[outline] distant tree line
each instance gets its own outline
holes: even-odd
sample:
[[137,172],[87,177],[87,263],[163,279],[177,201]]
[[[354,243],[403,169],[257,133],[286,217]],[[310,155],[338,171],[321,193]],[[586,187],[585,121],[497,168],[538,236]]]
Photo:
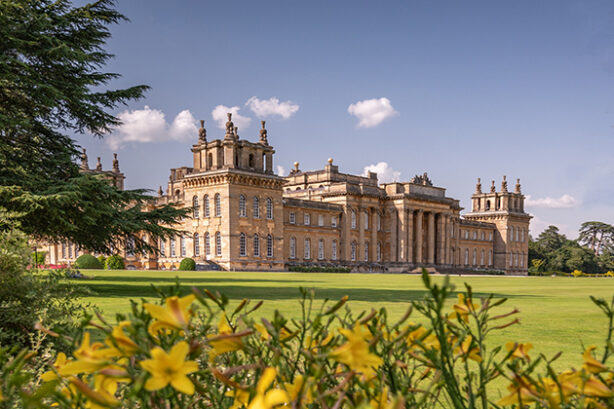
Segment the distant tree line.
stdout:
[[529,247],[529,273],[542,274],[554,272],[570,273],[575,270],[579,270],[585,273],[596,274],[614,270],[614,226],[603,222],[591,221],[582,224],[579,231],[579,236],[577,240],[570,240],[565,235],[560,233],[557,227],[552,225],[545,229],[535,240],[530,236]]

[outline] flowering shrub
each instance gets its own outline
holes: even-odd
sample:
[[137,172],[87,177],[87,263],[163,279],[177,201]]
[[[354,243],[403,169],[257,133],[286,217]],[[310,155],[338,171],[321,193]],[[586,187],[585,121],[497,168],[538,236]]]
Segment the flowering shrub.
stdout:
[[585,274],[581,271],[576,269],[577,270],[575,270],[570,274],[574,277],[579,277],[584,275]]
[[609,271],[603,275],[606,277],[614,277],[614,271]]
[[[412,302],[404,316],[396,321],[390,321],[386,309],[355,314],[346,306],[347,296],[336,302],[315,303],[312,291],[302,289],[300,303],[301,319],[289,320],[277,311],[268,319],[255,320],[251,314],[263,304],[243,300],[236,308],[230,308],[228,299],[222,295],[196,289],[188,296],[168,295],[161,304],[133,303],[130,315],[119,316],[116,324],[91,322],[79,338],[72,357],[59,353],[38,380],[24,369],[33,357],[25,351],[14,357],[0,349],[0,397],[9,406],[76,408],[246,408],[250,409],[291,408],[339,408],[384,409],[445,407],[458,408],[532,407],[539,408],[608,408],[614,405],[614,369],[607,364],[612,351],[612,324],[614,316],[614,303],[593,299],[609,318],[606,346],[597,359],[594,345],[586,349],[580,369],[557,372],[550,365],[555,358],[530,355],[532,345],[512,341],[501,347],[487,344],[489,333],[517,324],[516,311],[496,312],[506,300],[490,296],[476,300],[469,286],[457,294],[447,279],[440,285],[432,283],[427,273],[422,273],[427,292],[423,300]],[[502,395],[488,385],[500,378],[508,379],[508,391]],[[451,306],[446,302],[455,296],[458,300]],[[424,325],[411,320],[415,313]]]

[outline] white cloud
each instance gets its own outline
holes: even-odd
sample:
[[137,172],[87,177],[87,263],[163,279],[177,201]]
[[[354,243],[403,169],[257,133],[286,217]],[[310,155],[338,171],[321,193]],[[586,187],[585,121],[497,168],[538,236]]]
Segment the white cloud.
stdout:
[[374,172],[378,174],[378,179],[380,183],[388,183],[400,180],[401,173],[393,169],[388,163],[384,162],[379,162],[376,164],[369,165],[364,168],[363,175],[368,177],[368,172]]
[[389,99],[384,97],[377,99],[371,99],[360,101],[349,105],[348,112],[352,115],[356,116],[359,120],[358,126],[367,128],[377,126],[385,120],[394,116],[398,115],[398,113],[393,107]]
[[557,198],[547,197],[541,198],[537,198],[533,199],[531,195],[527,195],[526,198],[525,205],[528,207],[541,208],[571,208],[576,207],[580,204],[579,201],[569,194],[565,194]]
[[196,121],[189,110],[185,110],[181,112],[176,116],[171,124],[167,123],[165,115],[161,110],[155,109],[146,106],[142,109],[138,110],[127,110],[122,112],[117,116],[122,123],[112,131],[105,139],[107,143],[112,149],[116,149],[127,143],[140,143],[161,142],[171,140],[187,140],[197,137],[197,132]]
[[299,106],[290,101],[280,102],[278,98],[273,97],[267,100],[261,100],[255,96],[249,98],[245,105],[249,107],[257,116],[262,118],[276,115],[282,117],[283,119],[287,119],[294,115],[299,110]]
[[277,167],[277,172],[278,176],[285,176],[286,174],[285,168],[279,165]]
[[251,118],[243,116],[238,113],[240,107],[236,106],[230,107],[223,105],[217,105],[213,110],[211,114],[214,120],[217,124],[220,129],[225,129],[225,125],[227,121],[227,113],[232,113],[232,121],[235,126],[239,128],[239,134],[241,134],[241,130],[248,128],[251,122]]

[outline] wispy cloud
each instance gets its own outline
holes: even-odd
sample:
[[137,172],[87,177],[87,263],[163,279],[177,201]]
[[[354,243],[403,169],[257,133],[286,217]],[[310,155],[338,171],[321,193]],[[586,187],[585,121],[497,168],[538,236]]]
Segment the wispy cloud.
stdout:
[[225,125],[227,121],[227,113],[232,113],[232,121],[240,130],[248,128],[251,122],[251,118],[243,116],[238,113],[241,108],[238,106],[229,107],[224,105],[217,105],[212,111],[211,115],[214,120],[219,128],[225,129]]
[[371,99],[359,101],[348,106],[348,112],[352,115],[356,116],[359,120],[358,126],[368,128],[377,126],[385,120],[397,115],[399,114],[393,107],[389,99],[384,97],[377,99]]
[[395,170],[386,162],[379,162],[376,164],[372,164],[364,167],[363,174],[364,176],[368,176],[368,172],[374,172],[378,174],[378,181],[381,183],[388,183],[392,182],[399,181],[401,173]]
[[286,171],[284,167],[279,165],[276,167],[277,171],[277,175],[280,176],[286,176]]
[[245,105],[260,118],[264,118],[272,116],[278,116],[284,119],[287,119],[294,115],[299,109],[299,105],[290,101],[280,102],[278,98],[274,97],[266,100],[262,100],[255,96],[249,98]]
[[141,143],[160,142],[172,140],[187,140],[197,137],[197,128],[195,119],[189,110],[183,110],[175,117],[171,123],[166,122],[165,114],[160,110],[146,106],[142,109],[130,110],[123,111],[117,115],[121,123],[104,139],[112,149],[116,149],[128,143]]
[[548,197],[538,198],[534,198],[530,195],[527,194],[525,204],[527,207],[542,208],[549,208],[553,209],[562,208],[573,208],[579,206],[580,202],[572,196],[568,194],[565,194],[557,198]]

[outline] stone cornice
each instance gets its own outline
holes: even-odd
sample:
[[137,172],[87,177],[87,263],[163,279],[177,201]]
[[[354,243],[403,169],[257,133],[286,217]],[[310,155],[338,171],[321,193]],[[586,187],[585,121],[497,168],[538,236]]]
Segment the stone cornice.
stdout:
[[275,175],[263,174],[231,169],[223,169],[187,175],[182,180],[184,188],[191,188],[213,186],[227,184],[255,186],[272,189],[282,189],[285,183],[285,179]]

